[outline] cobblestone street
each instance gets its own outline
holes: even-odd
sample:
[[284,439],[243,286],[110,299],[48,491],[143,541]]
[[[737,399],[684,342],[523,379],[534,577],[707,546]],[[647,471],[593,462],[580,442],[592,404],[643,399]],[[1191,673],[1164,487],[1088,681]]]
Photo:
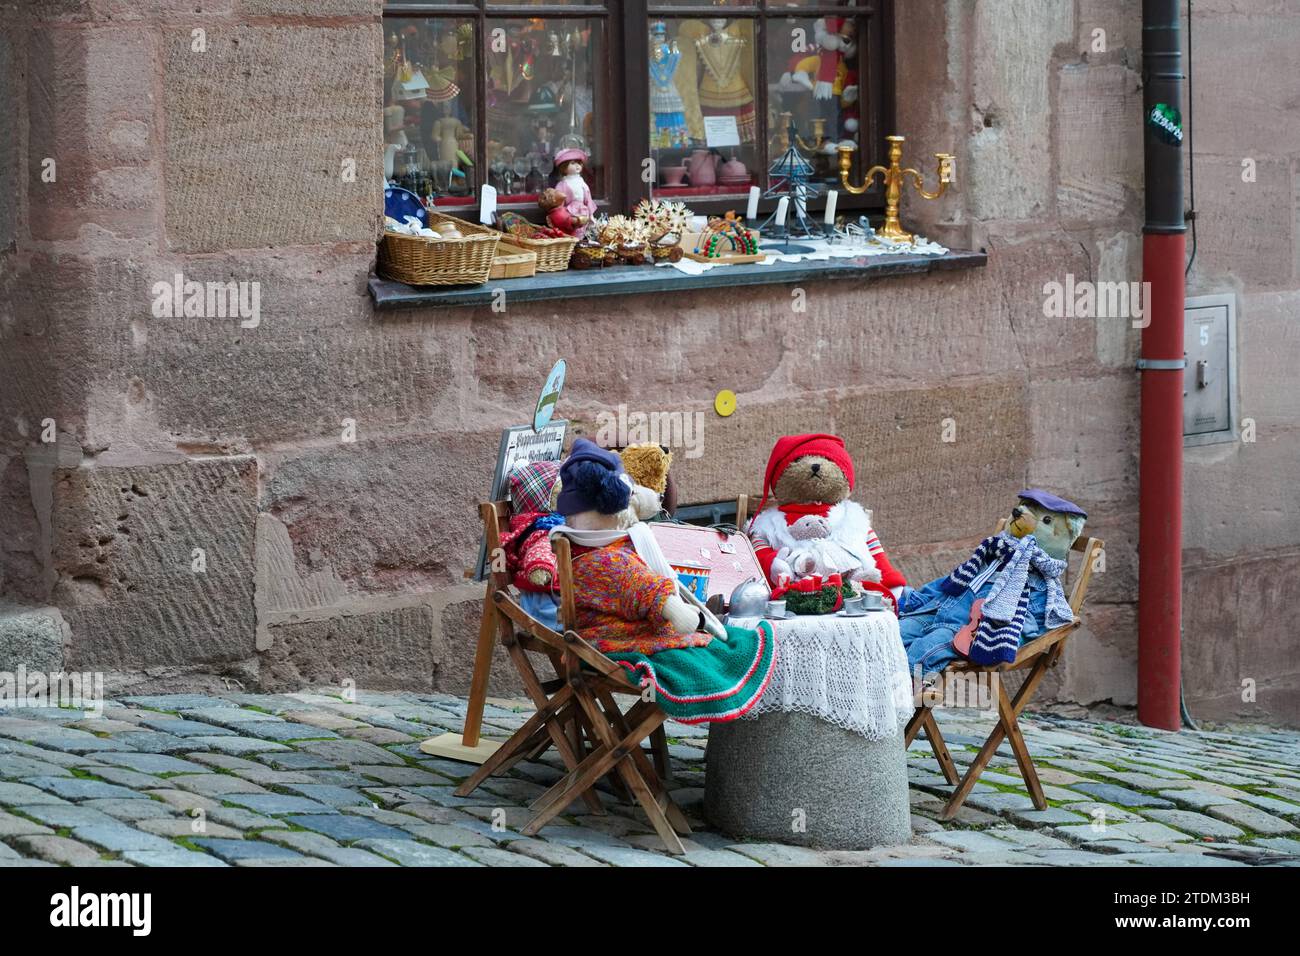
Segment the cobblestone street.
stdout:
[[[463,800],[451,792],[472,766],[426,756],[417,747],[424,738],[461,729],[465,700],[445,695],[359,693],[355,704],[327,693],[131,696],[107,704],[102,718],[84,719],[80,712],[37,708],[0,710],[0,865],[281,866],[461,866],[1050,865],[1223,866],[1300,865],[1300,733],[1275,731],[1161,733],[1133,726],[1032,715],[1022,722],[1050,801],[1047,811],[1034,811],[1005,744],[954,822],[937,822],[946,786],[922,739],[910,754],[913,837],[910,845],[857,852],[818,851],[772,844],[740,843],[708,829],[701,820],[706,730],[669,723],[675,797],[698,827],[684,858],[669,857],[650,828],[628,805],[607,798],[608,815],[591,815],[581,801],[533,839],[519,835],[528,804],[559,776],[559,760],[524,764]],[[990,721],[985,713],[940,711],[940,721],[958,764],[970,762]],[[499,700],[486,713],[485,731],[502,737],[522,723],[528,711]]]

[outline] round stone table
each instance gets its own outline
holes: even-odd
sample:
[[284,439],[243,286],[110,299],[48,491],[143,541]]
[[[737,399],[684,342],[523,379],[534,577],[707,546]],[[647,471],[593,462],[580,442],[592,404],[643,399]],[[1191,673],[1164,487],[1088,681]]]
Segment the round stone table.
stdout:
[[[902,728],[912,713],[912,691],[896,617],[886,610],[852,618],[829,614],[768,622],[775,630],[776,662],[771,681],[754,708],[742,720],[710,724],[705,785],[705,814],[710,823],[732,836],[823,848],[858,849],[907,843],[911,836],[906,759]],[[753,620],[733,622],[754,627]]]

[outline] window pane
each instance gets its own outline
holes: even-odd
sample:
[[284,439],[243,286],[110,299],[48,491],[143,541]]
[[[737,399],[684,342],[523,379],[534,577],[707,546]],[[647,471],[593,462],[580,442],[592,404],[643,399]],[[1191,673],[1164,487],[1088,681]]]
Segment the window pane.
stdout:
[[614,133],[602,113],[606,91],[602,88],[606,58],[602,19],[550,18],[488,19],[487,108],[487,133],[488,181],[497,189],[500,202],[535,202],[539,192],[555,181],[553,158],[560,149],[579,148],[588,156],[582,174],[595,198],[607,196],[606,169],[609,137]]
[[754,92],[756,87],[754,29],[753,20],[707,19],[676,19],[653,21],[650,28],[650,137],[660,185],[658,192],[663,196],[742,195],[761,174]]
[[384,87],[385,175],[424,198],[433,197],[439,203],[472,201],[475,190],[474,124],[476,96],[475,44],[473,24],[469,20],[450,18],[390,18],[385,20],[385,83]]
[[859,18],[829,17],[783,17],[767,20],[768,103],[769,107],[768,148],[769,161],[775,161],[788,146],[790,123],[805,147],[804,155],[814,167],[814,180],[832,185],[839,181],[835,145],[859,142]]

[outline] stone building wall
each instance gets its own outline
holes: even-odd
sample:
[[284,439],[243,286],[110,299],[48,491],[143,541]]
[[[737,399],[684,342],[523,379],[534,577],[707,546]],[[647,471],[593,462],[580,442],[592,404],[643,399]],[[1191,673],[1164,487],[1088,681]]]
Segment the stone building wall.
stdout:
[[[109,688],[287,687],[313,682],[465,690],[482,591],[462,576],[478,545],[476,513],[502,428],[524,420],[551,360],[570,361],[561,412],[587,433],[614,408],[704,413],[703,455],[676,463],[684,504],[757,490],[773,438],[804,429],[844,435],[860,472],[856,497],[871,509],[895,560],[914,581],[946,571],[1029,484],[1051,487],[1085,505],[1108,548],[1086,621],[1048,689],[1060,701],[1130,705],[1136,701],[1137,335],[1126,320],[1049,319],[1042,312],[1045,281],[1140,279],[1141,179],[1140,5],[1112,0],[912,0],[898,4],[898,126],[915,161],[944,148],[958,154],[959,190],[938,203],[908,202],[905,216],[951,246],[988,249],[988,268],[939,276],[808,285],[803,315],[784,286],[458,310],[376,313],[365,290],[378,232],[382,32],[375,0],[62,1],[0,4],[0,131],[0,589],[0,662],[109,672]],[[1194,714],[1300,724],[1300,675],[1290,614],[1300,603],[1300,414],[1292,377],[1300,356],[1297,170],[1300,148],[1300,2],[1198,0],[1195,41],[1198,253],[1188,292],[1238,292],[1241,412],[1257,421],[1257,442],[1187,450],[1184,669]],[[155,285],[179,274],[196,281],[259,282],[260,323],[154,315]],[[723,387],[740,396],[736,415],[717,418],[711,397]],[[510,670],[499,660],[493,689],[511,691]],[[1258,682],[1258,700],[1242,703],[1241,679]],[[1256,182],[1240,180],[1245,156],[1257,161]],[[956,442],[941,441],[945,418],[956,424]]]

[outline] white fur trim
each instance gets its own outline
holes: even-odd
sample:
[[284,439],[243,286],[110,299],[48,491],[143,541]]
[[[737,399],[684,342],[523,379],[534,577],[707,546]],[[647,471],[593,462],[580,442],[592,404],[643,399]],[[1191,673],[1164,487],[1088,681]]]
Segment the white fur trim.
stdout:
[[788,555],[795,556],[811,551],[823,561],[828,561],[836,566],[825,569],[826,573],[837,571],[847,573],[862,569],[874,569],[877,565],[867,549],[867,541],[872,532],[869,515],[860,505],[852,501],[845,501],[831,507],[828,516],[831,532],[828,541],[839,547],[827,548],[808,541],[799,541],[790,534],[785,515],[777,508],[769,508],[756,515],[751,526],[751,535],[757,547],[765,544],[778,550],[788,549]]

